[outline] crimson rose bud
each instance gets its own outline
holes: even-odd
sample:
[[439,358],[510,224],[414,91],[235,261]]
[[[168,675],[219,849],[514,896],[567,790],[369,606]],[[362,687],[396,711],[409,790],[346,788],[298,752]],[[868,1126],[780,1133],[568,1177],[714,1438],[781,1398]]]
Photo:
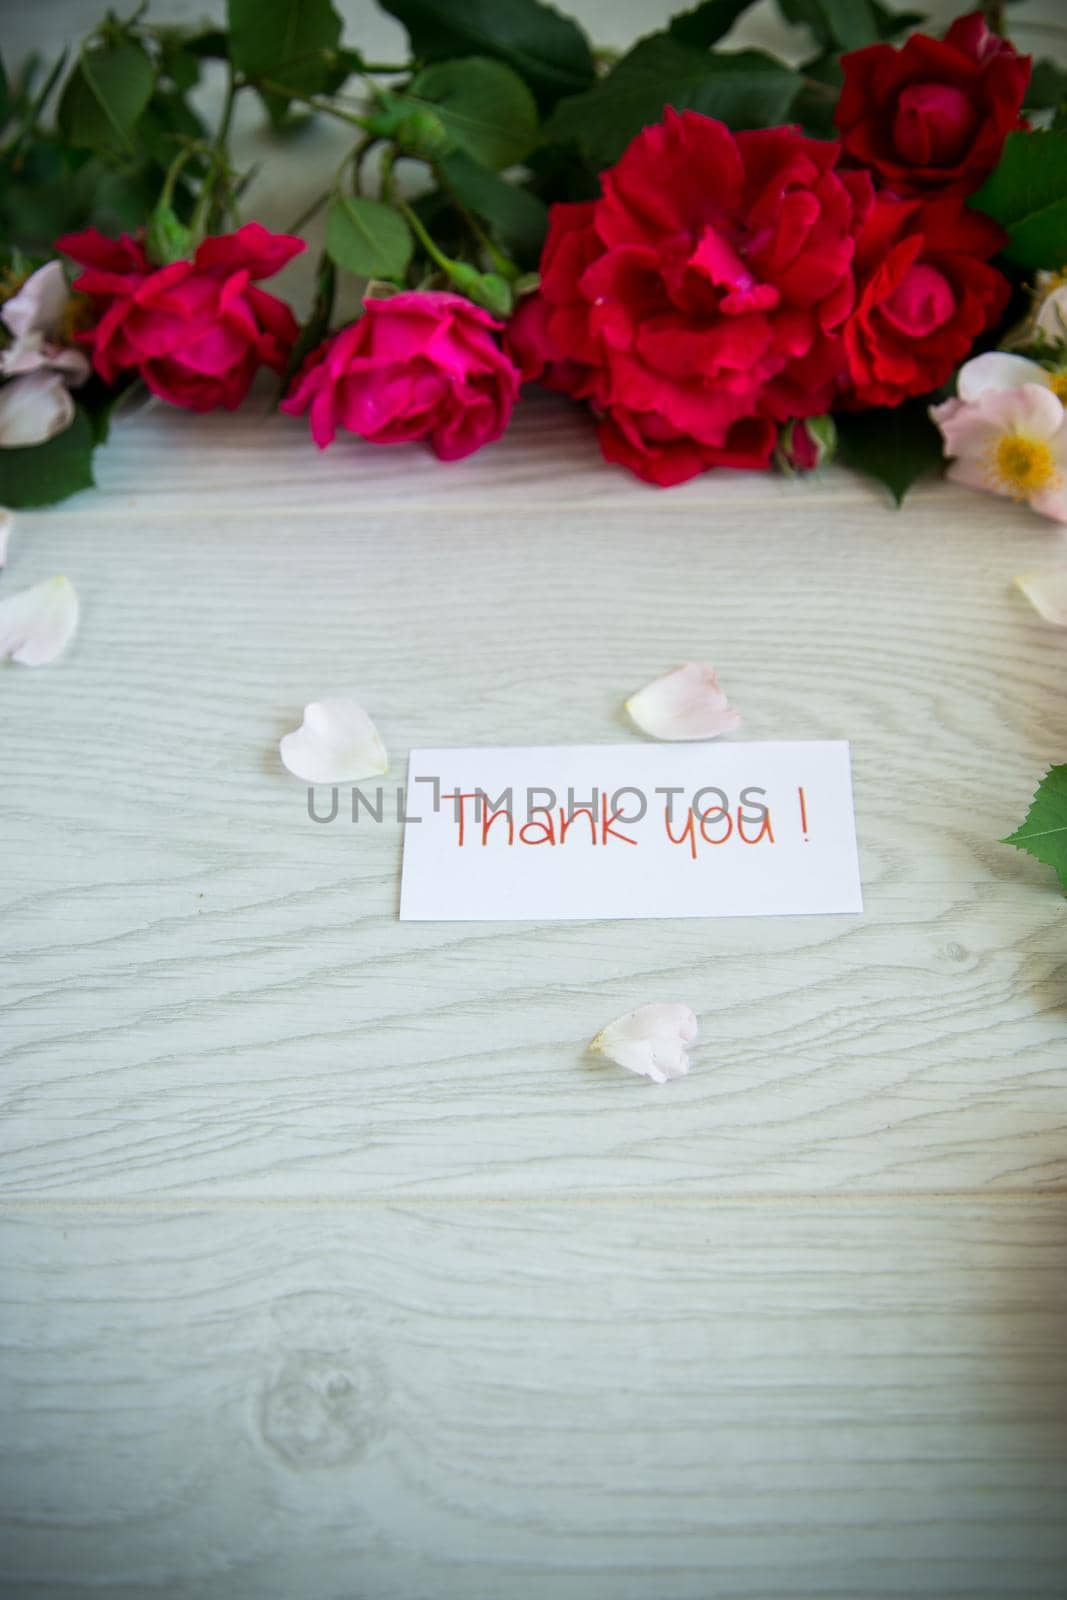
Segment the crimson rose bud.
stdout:
[[776,465],[788,476],[804,475],[814,471],[831,460],[836,451],[837,433],[833,419],[829,414],[816,417],[796,420],[785,424],[780,431],[774,457]]
[[835,117],[845,151],[857,162],[874,171],[885,185],[899,195],[966,195],[978,188],[998,161],[1006,134],[1021,126],[1019,115],[1030,76],[1031,58],[1018,55],[1011,43],[990,32],[979,12],[956,19],[943,41],[916,33],[898,50],[888,44],[876,44],[843,56],[844,83]]

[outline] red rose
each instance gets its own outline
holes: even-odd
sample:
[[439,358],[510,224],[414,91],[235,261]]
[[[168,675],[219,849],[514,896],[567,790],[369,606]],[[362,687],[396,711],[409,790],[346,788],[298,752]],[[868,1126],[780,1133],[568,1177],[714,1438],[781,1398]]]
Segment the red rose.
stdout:
[[768,466],[780,420],[826,411],[844,362],[839,331],[853,301],[853,230],[871,198],[867,175],[837,173],[838,145],[808,139],[789,127],[733,134],[721,123],[697,113],[667,111],[663,123],[645,129],[603,178],[603,196],[595,202],[553,207],[538,297],[522,305],[509,330],[508,343],[524,374],[591,402],[601,419],[602,451],[649,482],[669,486],[715,465]]
[[978,12],[956,19],[942,42],[916,33],[899,49],[879,43],[843,56],[844,82],[835,117],[846,153],[878,174],[884,184],[900,195],[966,195],[978,188],[997,162],[1007,133],[1020,126],[1019,114],[1030,78],[1031,58],[1019,56],[1009,42],[991,33]]
[[136,370],[153,393],[173,404],[200,412],[240,405],[260,364],[282,371],[299,328],[285,303],[253,285],[252,280],[271,276],[306,247],[301,239],[271,233],[253,221],[230,235],[207,238],[192,258],[154,269],[139,242],[127,235],[113,241],[93,229],[57,240],[57,247],[85,267],[73,286],[93,299],[99,320],[78,338],[90,346],[94,368],[107,383],[114,383],[123,371]]
[[1005,242],[1002,230],[987,217],[966,207],[960,199],[902,200],[883,192],[866,219],[857,241],[857,305],[844,330],[850,385],[846,403],[858,407],[895,406],[909,396],[925,394],[942,384],[969,352],[976,337],[999,320],[1009,297],[1008,281],[987,260]]
[[320,449],[332,443],[338,426],[380,445],[427,439],[440,460],[460,459],[498,437],[507,425],[518,390],[519,375],[492,335],[500,326],[488,313],[451,292],[402,292],[387,298],[367,299],[362,317],[313,351],[281,408],[294,416],[310,409],[311,432]]

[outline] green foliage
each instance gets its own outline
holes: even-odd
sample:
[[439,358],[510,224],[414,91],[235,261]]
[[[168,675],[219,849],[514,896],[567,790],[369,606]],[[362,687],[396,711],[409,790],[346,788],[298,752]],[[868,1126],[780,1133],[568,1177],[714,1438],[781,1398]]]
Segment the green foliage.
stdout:
[[876,42],[881,36],[875,10],[869,0],[779,0],[779,8],[788,22],[807,26],[818,44],[824,49],[831,48],[847,51]]
[[330,259],[343,270],[369,278],[401,280],[412,257],[414,241],[405,219],[392,207],[380,201],[366,198],[337,195],[331,203],[327,218],[325,246]]
[[665,107],[695,110],[720,119],[735,129],[755,128],[781,122],[803,81],[797,73],[771,56],[752,50],[720,54],[693,49],[664,33],[641,40],[595,87],[560,104],[550,120],[548,132],[559,140],[572,140],[592,166],[599,169],[614,162],[638,131],[661,118]]
[[472,55],[490,56],[510,66],[527,84],[542,107],[550,106],[563,96],[577,93],[592,83],[596,72],[589,42],[577,24],[540,0],[380,0],[382,7],[406,27],[416,59],[433,62]]
[[1034,65],[1025,100],[1025,106],[1028,111],[1057,110],[1067,103],[1067,71],[1051,60],[1043,59]]
[[104,156],[135,154],[134,132],[152,94],[156,75],[152,60],[140,44],[127,36],[83,50],[64,88],[57,115],[59,129],[71,146],[91,150]]
[[907,401],[894,409],[840,414],[835,415],[838,460],[884,485],[899,507],[910,488],[920,477],[940,469],[943,461],[942,440],[927,411],[928,400]]
[[482,165],[495,170],[505,168],[525,158],[538,136],[537,106],[529,89],[511,69],[494,60],[476,57],[429,65],[416,75],[402,101],[431,105],[442,125],[451,150],[462,150]]
[[15,509],[39,507],[56,503],[93,484],[92,455],[95,441],[94,428],[85,410],[78,406],[71,427],[45,443],[33,447],[0,449],[0,503]]
[[1064,890],[1067,891],[1067,764],[1051,767],[1036,791],[1023,824],[1000,842],[1012,845],[1054,869]]
[[999,164],[970,203],[998,221],[1007,230],[1008,242],[1002,254],[1025,271],[1060,266],[1067,262],[1067,131],[1009,133]]
[[699,48],[707,48],[716,43],[729,31],[741,14],[749,8],[754,0],[705,0],[691,10],[680,13],[670,19],[667,32],[680,43]]
[[341,39],[342,22],[329,0],[228,0],[229,55],[234,67],[257,86],[275,123],[283,120],[292,95],[315,95],[334,84],[334,56]]
[[445,190],[488,227],[495,240],[523,266],[532,267],[538,262],[547,226],[548,210],[544,202],[528,189],[507,181],[474,161],[464,152],[458,151],[444,157],[438,164],[438,173]]

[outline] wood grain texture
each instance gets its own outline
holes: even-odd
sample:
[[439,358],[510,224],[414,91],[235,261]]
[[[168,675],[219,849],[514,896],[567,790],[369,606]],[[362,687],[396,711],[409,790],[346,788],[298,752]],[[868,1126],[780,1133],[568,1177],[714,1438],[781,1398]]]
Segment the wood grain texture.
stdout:
[[[337,476],[319,501],[278,514],[256,479],[282,456],[243,447],[211,460],[194,444],[249,425],[178,419],[166,463],[195,487],[138,511],[112,491],[35,520],[12,549],[11,583],[66,569],[83,593],[84,624],[69,657],[46,673],[7,672],[0,681],[9,756],[4,788],[5,1161],[0,1190],[83,1196],[677,1191],[743,1193],[1055,1186],[1064,1183],[1063,905],[1051,873],[995,842],[1021,815],[1038,776],[1067,743],[1063,635],[1040,624],[1009,584],[1014,570],[1053,558],[1058,538],[1017,507],[935,486],[901,515],[843,478],[809,490],[751,477],[699,485],[702,501],[653,494],[600,466],[581,439],[557,455],[565,408],[546,406],[515,428],[520,482],[500,463],[494,501],[424,510]],[[303,787],[280,769],[276,739],[312,697],[352,688],[376,716],[401,778],[407,749],[416,745],[634,741],[619,710],[626,694],[678,660],[714,659],[753,737],[851,737],[867,912],[863,917],[557,926],[398,924],[399,824],[311,823]],[[584,1045],[611,1015],[656,996],[687,1000],[704,1019],[699,1071],[664,1095],[582,1059]],[[613,486],[610,513],[567,498],[570,478]],[[112,452],[120,473],[145,427],[159,440],[161,417],[130,422]],[[529,497],[536,481],[552,485],[545,506]]]
[[5,1388],[5,1593],[51,1600],[90,1592],[183,1600],[354,1600],[646,1599],[895,1600],[900,1596],[1061,1597],[1066,1558],[1066,1207],[1057,1199],[781,1206],[644,1204],[268,1208],[110,1213],[22,1212],[1,1230],[8,1267],[0,1356]]
[[[0,669],[0,1593],[18,1600],[759,1600],[1061,1600],[1066,1564],[1067,941],[1063,902],[1050,872],[994,842],[1020,819],[1038,776],[1067,749],[1064,635],[1041,625],[1009,586],[1013,573],[1064,559],[1059,535],[1009,504],[928,485],[897,515],[871,487],[839,470],[810,485],[722,472],[662,495],[601,464],[589,422],[557,398],[528,398],[495,449],[447,468],[417,451],[341,446],[323,455],[260,394],[238,416],[193,418],[153,406],[119,421],[94,493],[17,522],[3,589],[66,570],[82,594],[83,626],[66,659],[43,672]],[[402,781],[407,749],[426,744],[639,742],[619,710],[627,692],[686,657],[715,660],[753,738],[851,738],[866,907],[864,917],[537,925],[398,924],[400,825],[313,824],[276,744],[309,698],[352,689],[376,716]],[[611,1015],[654,997],[687,1000],[701,1016],[703,1041],[690,1078],[662,1090],[584,1059],[583,1046]],[[276,227],[300,208],[307,168],[337,164],[343,140],[324,126],[282,145],[242,112],[239,160],[259,163],[249,206]],[[620,44],[655,25],[644,0],[575,4],[599,41]],[[805,53],[804,37],[763,3],[729,39]],[[387,59],[398,31],[376,8],[350,0],[348,32]],[[48,9],[49,45],[96,20],[97,0],[59,0]],[[5,15],[4,57],[42,42],[42,10]],[[1012,8],[1015,34],[1044,52],[1048,4]],[[157,0],[156,14],[199,16],[202,0]],[[310,258],[278,284],[300,304]]]

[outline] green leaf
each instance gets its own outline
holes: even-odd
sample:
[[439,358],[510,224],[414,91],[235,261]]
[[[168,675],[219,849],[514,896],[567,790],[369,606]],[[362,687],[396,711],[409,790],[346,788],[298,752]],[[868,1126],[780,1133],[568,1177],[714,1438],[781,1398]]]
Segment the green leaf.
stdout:
[[0,56],[0,131],[7,124],[11,111],[11,98],[9,82],[2,58]]
[[870,0],[871,9],[873,13],[880,40],[891,40],[923,24],[926,19],[924,13],[913,11],[894,12],[877,0]]
[[1023,825],[999,842],[1014,846],[1054,869],[1063,888],[1067,891],[1067,764],[1052,766],[1036,790]]
[[410,85],[409,96],[433,105],[454,147],[464,150],[481,165],[499,170],[522,160],[536,141],[538,128],[537,105],[525,84],[509,67],[490,59],[475,57],[430,65],[419,72]]
[[436,164],[443,186],[467,209],[485,223],[498,243],[517,257],[523,265],[533,265],[538,261],[547,228],[548,210],[543,201],[526,189],[507,181],[473,161],[465,152],[458,151],[446,156]]
[[705,0],[692,9],[673,16],[668,25],[668,33],[679,42],[698,48],[707,48],[714,44],[727,33],[741,14],[752,4],[754,0]]
[[895,409],[835,414],[838,439],[837,458],[848,466],[886,485],[899,507],[910,488],[918,478],[941,467],[944,461],[941,436],[927,414],[927,400],[908,401]]
[[326,251],[337,266],[359,276],[401,280],[413,254],[413,240],[407,224],[397,211],[381,201],[338,195],[331,204],[328,212],[325,240]]
[[66,430],[44,444],[12,449],[0,449],[0,503],[16,509],[51,505],[93,484],[92,457],[94,439],[92,426],[84,411],[79,407],[71,424]]
[[999,165],[968,203],[992,217],[1008,231],[1008,242],[1002,253],[1009,260],[1027,270],[1061,267],[1067,260],[1067,131],[1016,132],[1008,135]]
[[155,71],[151,60],[141,46],[131,39],[123,39],[82,51],[67,81],[58,108],[57,118],[60,129],[70,144],[106,155],[131,155],[135,150],[133,131],[151,96],[155,80]]
[[1035,63],[1024,101],[1025,109],[1034,110],[1056,109],[1067,100],[1067,71],[1051,60],[1045,59]]
[[[267,80],[299,95],[315,94],[327,86],[333,67],[333,56],[341,38],[342,22],[329,0],[228,0],[231,60],[238,71],[256,83]],[[274,118],[283,115],[289,97],[261,90]]]
[[414,55],[424,61],[438,61],[471,54],[494,57],[509,66],[528,84],[541,106],[550,106],[563,96],[578,93],[594,81],[595,69],[589,42],[577,24],[540,0],[380,0],[381,6],[407,29]]
[[795,25],[807,25],[819,45],[849,51],[876,42],[884,35],[874,7],[869,0],[779,0],[779,8],[787,21]]
[[802,83],[797,72],[757,50],[718,54],[694,50],[661,33],[640,41],[595,88],[562,102],[552,117],[547,132],[556,139],[573,139],[589,162],[599,169],[614,162],[640,129],[661,119],[665,108],[690,109],[718,118],[736,130],[762,127],[781,122]]

